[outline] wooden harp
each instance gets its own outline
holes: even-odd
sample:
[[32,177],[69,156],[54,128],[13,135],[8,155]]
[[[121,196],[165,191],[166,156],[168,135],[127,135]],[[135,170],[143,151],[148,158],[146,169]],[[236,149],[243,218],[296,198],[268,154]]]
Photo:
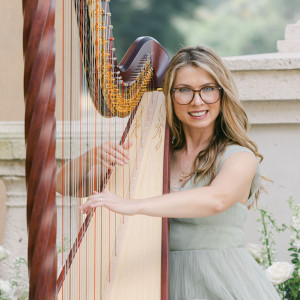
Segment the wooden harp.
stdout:
[[[63,182],[65,191],[60,199],[56,198],[56,165],[55,76],[54,72],[55,58],[55,39],[54,34],[55,0],[23,0],[24,29],[23,46],[25,65],[24,77],[26,158],[27,218],[29,236],[28,247],[28,261],[30,286],[29,299],[169,299],[168,258],[168,223],[165,218],[161,221],[154,218],[137,216],[124,217],[100,208],[85,218],[78,211],[78,205],[84,201],[84,182],[74,189],[70,179]],[[168,56],[158,42],[148,37],[137,39],[127,52],[122,61],[118,64],[115,55],[109,8],[109,1],[81,0],[63,1],[64,21],[71,32],[71,38],[67,37],[73,44],[64,47],[64,76],[64,85],[66,89],[62,97],[70,101],[64,107],[66,118],[61,121],[66,141],[63,147],[70,150],[62,153],[62,163],[66,164],[86,151],[91,151],[93,163],[88,192],[105,187],[120,195],[140,198],[157,193],[153,187],[158,187],[164,193],[168,192],[169,133],[166,124],[162,93],[146,93],[161,86],[162,78],[169,61]],[[129,163],[127,167],[117,167],[111,172],[97,166],[99,143],[107,142],[100,133],[100,129],[117,132],[113,119],[121,119],[125,130],[117,143],[132,139],[134,145],[130,150],[130,161],[136,158],[135,163]],[[150,175],[149,156],[151,146],[154,154],[160,156],[161,164],[155,175]],[[161,175],[161,185],[142,184],[142,178],[148,180],[151,176],[157,181]],[[70,217],[68,223],[63,219],[57,223],[57,214]],[[68,173],[74,178],[82,175],[72,168]],[[160,239],[145,239],[154,233]],[[128,180],[132,177],[136,177],[135,185]],[[93,119],[94,125],[88,125],[87,120]],[[158,256],[159,265],[151,259]],[[79,139],[79,147],[71,148]],[[61,264],[57,271],[57,259]],[[87,128],[86,134],[82,132],[82,128]],[[150,194],[143,194],[147,188]],[[80,62],[78,67],[73,61]],[[150,282],[150,288],[144,284]],[[159,154],[158,148],[164,150]],[[57,244],[60,249],[57,255]],[[64,29],[64,36],[68,30]],[[143,232],[144,220],[146,224]]]

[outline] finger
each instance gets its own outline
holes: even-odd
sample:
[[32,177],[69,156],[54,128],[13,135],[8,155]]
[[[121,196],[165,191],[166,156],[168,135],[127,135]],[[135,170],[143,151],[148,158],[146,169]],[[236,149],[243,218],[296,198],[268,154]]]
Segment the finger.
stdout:
[[82,213],[86,214],[90,214],[92,212],[93,208],[89,207],[81,207],[83,206],[79,207],[79,208],[82,212]]
[[[111,161],[108,159],[98,158],[98,160],[96,162],[97,167],[101,169],[103,167],[107,169],[113,169],[115,167],[116,163],[111,160]],[[124,163],[123,164],[124,166]]]
[[[108,142],[100,146],[101,147],[98,151],[100,152],[98,153],[107,153],[122,160],[123,160],[123,157],[125,157],[128,159],[129,159],[129,155],[127,149],[134,143],[131,141],[130,140],[129,144],[124,147],[125,144],[119,145],[116,144],[111,142]],[[112,151],[112,150],[117,152],[118,153],[114,155]]]
[[120,145],[118,144],[113,144],[111,145],[111,149],[113,149],[119,153],[123,156],[127,157],[128,159],[129,157],[127,149],[129,149],[126,146],[124,147],[125,144],[128,144],[126,143]]
[[128,162],[128,159],[125,153],[124,154],[124,155],[114,149],[110,149],[110,151],[108,152],[103,152],[99,155],[101,155],[101,159],[105,162],[109,164],[116,164],[123,165]]
[[124,144],[120,144],[122,145],[117,145],[113,148],[124,157],[127,157],[125,158],[129,159],[129,154],[127,150],[129,148],[124,147]]
[[89,199],[88,201],[78,208],[82,211],[82,212],[88,214],[92,211],[95,206],[93,205],[98,204],[100,204],[97,206],[101,206],[102,203],[103,202],[98,199]]
[[100,163],[101,167],[104,167],[108,169],[113,169],[115,164],[114,163],[110,164],[106,161],[105,160],[101,160],[101,165]]
[[133,145],[133,141],[131,140],[128,141],[122,144],[122,147],[127,150],[128,149]]

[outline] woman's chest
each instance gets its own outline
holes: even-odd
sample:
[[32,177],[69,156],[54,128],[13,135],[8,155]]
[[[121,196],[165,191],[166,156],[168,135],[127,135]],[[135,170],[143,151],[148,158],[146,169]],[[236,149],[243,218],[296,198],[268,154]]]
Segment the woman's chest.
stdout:
[[188,182],[191,178],[192,162],[190,163],[191,165],[184,164],[184,167],[182,162],[182,158],[179,153],[178,155],[172,155],[170,170],[170,184],[171,192],[178,191],[184,187],[185,187]]

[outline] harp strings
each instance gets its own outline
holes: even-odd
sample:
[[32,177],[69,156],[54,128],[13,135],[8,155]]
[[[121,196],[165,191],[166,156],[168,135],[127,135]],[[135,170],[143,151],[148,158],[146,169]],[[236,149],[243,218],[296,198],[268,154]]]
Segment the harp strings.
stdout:
[[[68,272],[68,283],[61,286],[62,299],[101,299],[106,283],[111,281],[112,262],[118,251],[118,242],[117,234],[121,224],[126,223],[124,217],[101,208],[94,212],[91,218],[80,213],[78,207],[86,200],[86,196],[105,187],[113,192],[117,192],[115,187],[122,186],[118,191],[122,197],[133,196],[133,189],[130,183],[127,191],[125,184],[125,178],[130,178],[138,167],[137,162],[132,168],[130,160],[127,171],[123,168],[118,168],[116,172],[121,173],[113,177],[114,182],[109,180],[110,170],[105,166],[113,164],[111,154],[113,150],[109,146],[118,145],[122,135],[127,125],[128,118],[131,123],[130,112],[135,108],[142,95],[151,85],[151,80],[153,71],[151,65],[151,53],[142,58],[137,70],[124,80],[121,76],[116,61],[108,1],[84,0],[63,0],[63,50],[62,137],[63,191],[59,208],[60,220],[58,237],[59,253],[58,275],[62,270],[65,277]],[[132,125],[134,129],[131,134],[135,141],[135,161],[138,161],[138,136],[144,130],[142,121],[137,116]],[[93,228],[92,232],[87,234],[89,226]]]
[[[58,245],[59,245],[59,259],[58,274],[64,265],[65,271],[69,269],[71,264],[69,251],[78,254],[78,274],[71,274],[71,285],[62,292],[66,299],[72,299],[74,292],[70,286],[77,286],[82,299],[87,299],[91,296],[89,291],[80,291],[80,281],[93,282],[93,290],[95,295],[97,283],[102,286],[103,276],[96,279],[97,268],[102,269],[103,253],[102,249],[104,236],[108,234],[108,244],[112,244],[111,240],[115,240],[117,219],[115,214],[109,213],[108,227],[104,225],[104,217],[101,210],[100,217],[95,216],[95,231],[94,239],[100,240],[100,243],[93,243],[94,261],[98,260],[100,255],[100,264],[94,263],[90,264],[88,256],[80,253],[78,234],[79,230],[83,236],[87,228],[85,221],[86,217],[79,213],[78,207],[84,200],[83,195],[92,194],[94,190],[100,191],[103,184],[107,179],[108,169],[103,166],[111,163],[111,157],[104,152],[100,146],[106,143],[113,144],[118,144],[120,135],[126,122],[122,120],[121,124],[117,124],[117,118],[104,119],[98,112],[102,110],[102,101],[96,101],[97,109],[93,106],[92,95],[98,100],[102,98],[102,86],[109,87],[111,83],[111,76],[102,76],[98,74],[100,66],[107,70],[107,65],[113,66],[111,73],[115,71],[114,62],[109,44],[104,42],[111,39],[109,30],[103,30],[104,27],[109,28],[109,20],[106,14],[97,15],[97,18],[91,18],[89,26],[83,16],[89,13],[88,8],[83,6],[83,1],[77,1],[77,12],[74,11],[74,1],[64,1],[63,32],[63,97],[62,111],[63,115],[62,126],[62,163],[65,167],[63,179],[63,191],[60,206],[61,221]],[[92,29],[97,27],[102,24],[101,35],[101,45],[95,43],[95,37],[99,33],[87,34]],[[91,279],[89,273],[80,269],[83,264],[94,266],[94,275]],[[85,66],[77,62],[90,60],[89,73],[93,76],[85,77]],[[88,42],[94,46],[85,51],[81,51],[82,46]],[[90,173],[94,172],[93,176],[88,176],[88,181],[84,180],[86,169],[91,170]],[[94,96],[88,87],[95,84]],[[115,229],[112,234],[110,225],[113,221]],[[80,11],[80,25],[78,21],[78,11]],[[101,53],[110,53],[110,56],[105,56]],[[88,160],[84,156],[88,151]],[[93,59],[98,52],[98,59]],[[86,247],[91,243],[86,240]],[[117,84],[120,85],[120,79],[117,79]],[[105,164],[100,164],[100,158]],[[109,249],[109,255],[113,252]],[[108,99],[111,94],[107,93]],[[90,83],[85,81],[90,79]],[[81,273],[86,274],[81,277]]]

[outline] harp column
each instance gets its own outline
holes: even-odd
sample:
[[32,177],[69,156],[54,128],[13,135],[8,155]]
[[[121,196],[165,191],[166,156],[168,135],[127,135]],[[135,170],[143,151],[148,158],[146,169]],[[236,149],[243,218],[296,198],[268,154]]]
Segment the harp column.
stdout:
[[27,216],[28,240],[28,257],[29,279],[30,288],[29,293],[30,300],[37,299],[55,299],[56,295],[57,260],[56,253],[56,174],[55,148],[56,142],[55,136],[56,132],[55,113],[55,76],[54,72],[55,62],[55,32],[54,28],[55,12],[55,0],[23,0],[23,14],[24,18],[23,37],[24,73],[25,126],[26,156]]

